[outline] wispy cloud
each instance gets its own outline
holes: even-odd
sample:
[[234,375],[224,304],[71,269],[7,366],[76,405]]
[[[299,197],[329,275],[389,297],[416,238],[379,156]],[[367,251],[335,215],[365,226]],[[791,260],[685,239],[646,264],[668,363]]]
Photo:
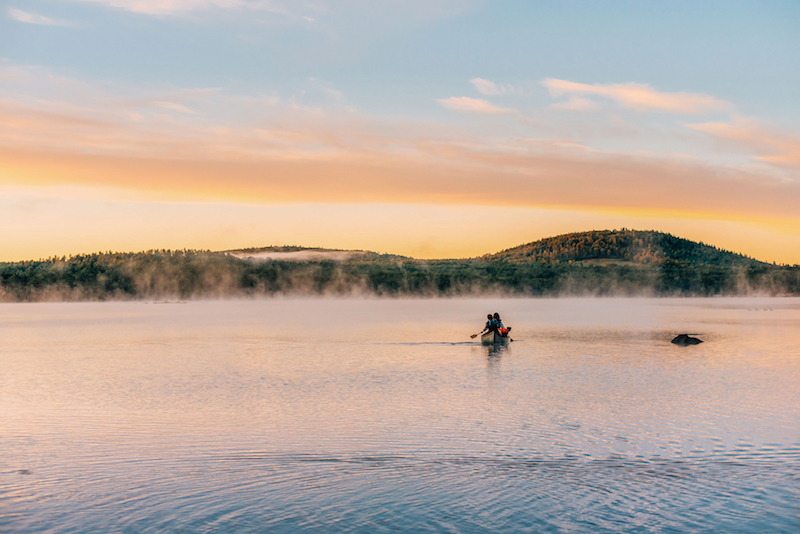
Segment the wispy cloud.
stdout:
[[759,154],[755,159],[774,166],[800,169],[800,135],[778,130],[753,119],[738,117],[731,123],[714,122],[686,125],[691,129],[705,133],[721,141],[733,144],[738,147],[746,147]]
[[146,15],[161,16],[180,16],[205,10],[220,9],[238,9],[275,15],[284,20],[313,24],[323,18],[342,16],[349,19],[360,14],[369,13],[369,19],[373,24],[378,18],[395,23],[423,23],[457,14],[474,8],[479,0],[453,0],[432,2],[428,0],[349,0],[345,1],[335,0],[69,0],[75,2],[89,3]]
[[520,91],[516,86],[499,84],[492,81],[481,78],[475,78],[469,81],[480,94],[488,96],[498,96],[519,93]]
[[192,89],[166,93],[148,98],[138,98],[112,101],[112,104],[127,108],[159,108],[186,113],[195,113],[194,109],[180,102],[193,101],[201,101],[218,93],[220,88],[202,88],[200,89]]
[[[228,200],[257,203],[298,202],[398,202],[447,205],[470,204],[571,209],[655,210],[718,215],[722,218],[769,217],[800,221],[800,181],[781,180],[783,169],[772,176],[764,166],[739,168],[659,154],[632,154],[588,147],[568,138],[531,138],[450,127],[420,120],[366,116],[350,110],[300,107],[287,100],[277,100],[259,95],[228,95],[222,90],[124,87],[127,99],[111,93],[121,88],[66,79],[60,82],[74,91],[58,100],[47,94],[54,80],[46,71],[14,68],[27,74],[0,89],[0,185],[42,185],[107,187],[137,192],[149,198]],[[735,142],[750,142],[763,133],[747,123],[727,125],[708,123],[694,128]],[[483,100],[461,98],[443,100],[460,110],[496,113],[499,108]],[[767,146],[782,146],[782,152],[762,153],[790,165],[794,140],[773,135]],[[192,114],[147,109],[165,102],[181,105],[191,102]],[[485,183],[508,194],[486,195]],[[7,87],[19,84],[19,92],[12,95]]]
[[697,114],[728,109],[731,105],[726,102],[704,94],[681,92],[664,92],[658,91],[646,84],[633,83],[615,84],[586,84],[557,79],[547,78],[542,83],[554,98],[566,95],[593,95],[608,98],[615,101],[623,107],[641,112],[653,111],[686,114]]
[[452,110],[488,114],[504,114],[515,113],[514,109],[498,107],[483,99],[478,99],[467,97],[450,97],[445,99],[436,99],[440,104],[445,107]]
[[250,6],[255,7],[267,7],[272,3],[264,1],[247,2],[243,0],[73,0],[87,3],[91,3],[125,10],[136,13],[151,15],[169,15],[213,8],[233,8]]
[[600,105],[596,102],[585,98],[573,96],[568,100],[564,102],[555,103],[550,106],[551,109],[580,113],[591,113],[600,109]]
[[37,25],[67,27],[77,27],[80,25],[75,22],[57,19],[11,7],[6,9],[6,16],[13,20],[24,23]]
[[[208,150],[221,142],[236,143],[241,151],[248,138],[240,132],[216,132],[216,142],[209,143],[207,130],[200,139],[186,139],[180,144],[171,143],[161,155],[154,150],[163,139],[151,139],[147,151],[143,142],[137,155],[80,151],[0,149],[0,160],[10,172],[0,180],[0,185],[75,185],[118,188],[142,193],[151,198],[253,202],[258,203],[313,202],[377,202],[455,205],[464,204],[572,209],[632,210],[707,215],[735,220],[747,217],[799,220],[800,183],[772,181],[766,185],[763,176],[743,170],[654,157],[644,158],[612,153],[588,153],[578,150],[548,150],[545,145],[534,150],[498,150],[488,146],[465,147],[454,143],[412,143],[413,152],[401,155],[391,151],[370,151],[368,145],[336,147],[328,151],[305,152],[300,158],[296,146],[269,151],[269,142],[261,142],[257,157]],[[486,183],[508,194],[486,195]],[[325,140],[324,132],[305,131],[319,142]]]

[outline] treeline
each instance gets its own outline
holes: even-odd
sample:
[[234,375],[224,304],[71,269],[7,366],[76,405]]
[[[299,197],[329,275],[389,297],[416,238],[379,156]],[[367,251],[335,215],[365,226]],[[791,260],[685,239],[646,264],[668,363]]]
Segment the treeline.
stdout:
[[198,251],[150,251],[136,254],[109,253],[15,263],[0,264],[0,300],[8,302],[66,300],[193,299],[290,295],[295,296],[460,296],[483,295],[539,296],[583,295],[610,296],[698,296],[760,294],[776,295],[800,295],[800,266],[785,267],[759,263],[724,265],[697,264],[668,258],[660,262],[614,263],[522,261],[499,258],[430,261],[356,258],[348,261],[256,261],[240,259],[230,254]]

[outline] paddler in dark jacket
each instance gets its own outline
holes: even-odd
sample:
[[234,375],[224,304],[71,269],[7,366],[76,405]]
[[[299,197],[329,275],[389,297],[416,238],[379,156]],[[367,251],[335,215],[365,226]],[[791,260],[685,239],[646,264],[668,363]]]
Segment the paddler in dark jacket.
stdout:
[[471,335],[470,337],[473,338],[477,337],[478,335],[482,335],[490,332],[498,330],[497,324],[493,318],[492,314],[487,314],[487,321],[483,331],[478,334]]
[[490,332],[498,330],[497,324],[492,315],[493,314],[487,314],[487,321],[483,331],[477,335],[482,335]]

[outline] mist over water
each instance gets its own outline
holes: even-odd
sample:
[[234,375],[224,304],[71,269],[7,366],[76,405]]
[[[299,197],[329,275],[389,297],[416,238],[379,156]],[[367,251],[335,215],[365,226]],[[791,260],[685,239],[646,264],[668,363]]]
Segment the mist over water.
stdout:
[[[278,299],[154,304],[144,302],[0,304],[0,531],[17,532],[532,532],[797,532],[800,520],[800,299],[478,299],[392,300]],[[486,312],[500,312],[515,341],[506,347],[484,347],[468,338],[482,328]],[[689,348],[672,345],[670,339],[681,332],[695,334],[706,342]]]

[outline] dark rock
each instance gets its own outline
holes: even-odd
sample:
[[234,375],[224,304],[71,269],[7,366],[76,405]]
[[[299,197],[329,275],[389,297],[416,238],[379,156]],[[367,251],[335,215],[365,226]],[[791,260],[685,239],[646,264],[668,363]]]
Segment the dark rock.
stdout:
[[701,344],[703,341],[697,338],[689,336],[688,334],[682,334],[675,337],[671,342],[674,344],[682,346]]

